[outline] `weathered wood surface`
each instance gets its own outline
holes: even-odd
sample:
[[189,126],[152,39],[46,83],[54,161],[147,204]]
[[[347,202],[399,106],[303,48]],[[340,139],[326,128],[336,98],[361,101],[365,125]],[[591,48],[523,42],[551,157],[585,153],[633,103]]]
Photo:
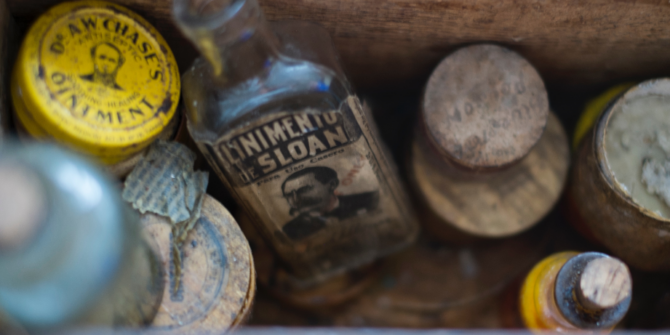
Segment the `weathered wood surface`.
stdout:
[[[665,52],[670,45],[670,2],[657,0],[548,0],[544,1],[530,0],[333,0],[260,0],[267,17],[271,20],[292,19],[315,21],[324,25],[333,36],[347,71],[356,85],[362,87],[408,85],[408,80],[421,86],[432,70],[447,53],[464,44],[482,41],[501,43],[518,52],[536,66],[544,79],[550,83],[563,83],[585,85],[625,78],[640,78],[670,74],[670,65]],[[117,0],[121,4],[126,5],[143,15],[159,29],[171,45],[182,69],[186,67],[197,53],[179,34],[172,23],[169,0]],[[10,10],[17,18],[29,20],[61,0],[6,0]]]
[[[539,142],[524,159],[514,166],[501,171],[474,177],[459,172],[455,169],[448,170],[429,156],[430,150],[421,148],[417,140],[413,149],[412,172],[412,180],[424,204],[430,212],[420,211],[423,226],[435,236],[448,241],[459,240],[452,232],[441,232],[446,226],[452,226],[471,235],[486,237],[501,237],[513,235],[529,228],[541,220],[557,202],[567,178],[569,162],[569,153],[566,135],[555,115],[551,114],[546,130]],[[433,214],[435,220],[427,219],[425,214]]]

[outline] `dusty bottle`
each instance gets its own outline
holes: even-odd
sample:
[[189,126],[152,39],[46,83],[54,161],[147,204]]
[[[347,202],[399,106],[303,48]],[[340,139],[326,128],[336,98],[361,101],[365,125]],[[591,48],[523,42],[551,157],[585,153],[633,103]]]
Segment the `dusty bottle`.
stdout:
[[32,331],[77,325],[104,326],[141,326],[151,322],[161,301],[164,284],[163,273],[158,256],[152,252],[140,234],[139,217],[123,203],[114,183],[82,159],[51,146],[39,145],[20,147],[5,145],[0,148],[0,246],[0,308],[8,317]]
[[[301,23],[299,29],[283,29],[282,35],[273,32],[265,20],[256,0],[213,1],[203,5],[193,0],[176,0],[174,4],[174,15],[181,29],[195,44],[203,55],[183,76],[184,100],[189,130],[197,145],[261,233],[296,277],[313,279],[324,278],[366,263],[405,246],[415,239],[417,228],[394,166],[382,145],[371,117],[364,111],[346,79],[338,69],[334,49],[328,37],[319,26]],[[304,42],[317,34],[323,37],[313,44]]]
[[521,289],[519,309],[524,325],[534,331],[548,330],[558,332],[589,332],[606,333],[612,330],[626,314],[630,305],[632,296],[632,284],[631,275],[625,264],[619,260],[601,253],[593,252],[578,253],[574,252],[560,252],[546,258],[535,266],[525,279]]

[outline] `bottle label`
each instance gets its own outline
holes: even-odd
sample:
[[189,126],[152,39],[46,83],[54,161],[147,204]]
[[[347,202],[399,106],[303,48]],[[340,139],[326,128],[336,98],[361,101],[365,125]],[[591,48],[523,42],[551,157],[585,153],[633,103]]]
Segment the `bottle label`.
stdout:
[[271,240],[276,250],[298,275],[312,276],[341,270],[369,262],[383,254],[393,251],[412,241],[418,231],[409,211],[406,195],[402,190],[396,172],[381,148],[375,128],[356,97],[349,97],[339,109],[324,113],[308,109],[297,112],[276,113],[229,133],[213,145],[199,143],[202,150],[224,180],[267,238]]

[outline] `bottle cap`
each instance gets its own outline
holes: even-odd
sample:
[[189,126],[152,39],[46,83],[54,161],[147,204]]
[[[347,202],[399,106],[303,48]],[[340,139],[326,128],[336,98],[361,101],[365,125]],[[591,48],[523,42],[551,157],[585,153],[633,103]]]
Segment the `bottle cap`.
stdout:
[[12,78],[12,97],[16,115],[23,128],[34,137],[54,139],[78,151],[95,157],[104,163],[113,164],[124,160],[148,146],[171,120],[176,110],[180,93],[179,73],[174,57],[166,42],[152,26],[138,15],[121,6],[103,1],[80,1],[63,3],[52,8],[40,17],[30,29],[21,47]]
[[549,112],[548,99],[544,84],[538,73],[529,62],[515,52],[496,45],[484,44],[466,47],[458,50],[443,60],[432,74],[427,84],[423,99],[423,113],[422,120],[429,139],[445,158],[467,168],[476,169],[496,169],[513,163],[524,157],[539,140],[545,128]]

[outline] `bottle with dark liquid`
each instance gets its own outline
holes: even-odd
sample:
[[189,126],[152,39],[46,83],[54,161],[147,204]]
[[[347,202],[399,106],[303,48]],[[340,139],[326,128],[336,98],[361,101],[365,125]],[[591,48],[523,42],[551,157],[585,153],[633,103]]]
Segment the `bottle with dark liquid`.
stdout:
[[364,110],[339,68],[330,39],[320,26],[301,23],[286,23],[270,28],[255,0],[222,0],[203,3],[193,0],[176,0],[174,4],[174,15],[181,29],[203,54],[183,76],[184,100],[189,130],[198,147],[264,237],[295,276],[309,281],[323,279],[367,263],[407,245],[414,240],[418,230],[394,166],[381,143],[373,120]]

